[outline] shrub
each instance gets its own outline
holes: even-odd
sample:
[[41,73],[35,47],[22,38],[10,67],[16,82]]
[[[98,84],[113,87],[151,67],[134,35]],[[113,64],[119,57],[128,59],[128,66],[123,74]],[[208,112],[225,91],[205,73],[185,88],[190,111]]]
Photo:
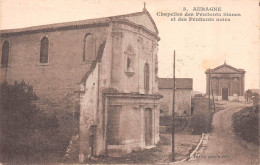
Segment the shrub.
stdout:
[[44,154],[50,151],[55,150],[58,140],[57,135],[59,124],[56,116],[49,116],[39,109],[34,105],[34,101],[38,99],[38,98],[34,91],[32,86],[23,81],[21,82],[15,82],[11,85],[6,82],[2,82],[0,86],[1,93],[0,96],[0,128],[1,134],[0,141],[1,146],[0,155],[2,161],[8,161],[16,159],[21,156],[22,161],[26,161],[30,160],[33,156],[37,154],[39,155]]
[[191,118],[191,124],[190,124],[192,129],[192,133],[195,134],[200,134],[210,132],[211,123],[211,119],[209,118],[211,118],[209,114],[201,112],[194,114]]
[[[259,122],[258,114],[259,116],[259,111],[255,111],[254,112],[253,107],[247,107],[242,110],[238,112],[233,114],[232,119],[234,131],[236,134],[236,135],[240,137],[248,142],[252,142],[256,144],[259,144]],[[256,112],[258,113],[255,113]]]
[[213,116],[212,111],[209,111],[208,103],[208,99],[204,98],[200,98],[194,101],[193,100],[193,104],[194,112],[191,118],[190,126],[193,134],[198,134],[207,133],[211,131],[212,118]]
[[[177,131],[177,132],[185,129],[188,125],[190,121],[190,118],[188,117],[184,117],[175,115],[175,124],[174,122],[175,127],[175,131]],[[160,116],[160,126],[166,126],[166,133],[171,133],[172,131],[172,125],[173,121],[172,120],[172,116]]]
[[60,124],[58,138],[59,136],[59,150],[65,154],[65,152],[68,146],[70,141],[71,141],[72,136],[74,136],[78,135],[79,131],[78,129],[79,127],[79,122],[78,117],[73,117],[73,113],[69,112],[68,112],[64,114],[63,113],[61,119],[59,121]]

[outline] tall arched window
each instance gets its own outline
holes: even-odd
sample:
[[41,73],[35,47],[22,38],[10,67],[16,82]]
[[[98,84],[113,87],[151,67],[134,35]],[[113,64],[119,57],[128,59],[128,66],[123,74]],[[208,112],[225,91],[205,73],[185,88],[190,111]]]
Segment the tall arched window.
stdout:
[[2,51],[1,66],[4,67],[8,67],[8,63],[9,51],[9,42],[7,41],[5,41],[2,46]]
[[92,34],[86,34],[83,41],[84,42],[83,49],[83,61],[92,61],[94,60],[95,52],[95,46],[94,35]]
[[40,63],[48,63],[48,52],[49,42],[48,38],[44,36],[41,40],[40,55]]
[[144,89],[146,94],[148,94],[149,90],[149,67],[148,63],[145,63],[144,70]]

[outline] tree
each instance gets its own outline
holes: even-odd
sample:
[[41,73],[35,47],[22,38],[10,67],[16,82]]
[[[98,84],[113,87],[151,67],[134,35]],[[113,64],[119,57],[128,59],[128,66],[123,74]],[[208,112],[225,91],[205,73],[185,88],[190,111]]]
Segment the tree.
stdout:
[[0,88],[1,93],[0,96],[0,126],[1,138],[0,136],[1,151],[0,155],[2,160],[6,160],[15,159],[19,156],[24,156],[25,159],[29,159],[33,154],[44,152],[50,150],[53,146],[55,138],[53,135],[56,132],[59,125],[56,116],[50,116],[46,115],[43,111],[39,110],[34,103],[38,98],[34,91],[32,86],[27,83],[23,81],[19,82],[15,81],[14,84],[8,84],[6,81],[1,83]]

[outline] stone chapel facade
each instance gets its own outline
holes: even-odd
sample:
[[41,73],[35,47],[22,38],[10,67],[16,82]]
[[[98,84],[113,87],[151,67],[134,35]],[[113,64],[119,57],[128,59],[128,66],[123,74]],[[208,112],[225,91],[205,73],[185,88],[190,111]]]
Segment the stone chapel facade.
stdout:
[[157,57],[159,36],[157,27],[149,12],[145,9],[141,12],[133,13],[124,15],[64,23],[47,25],[18,29],[4,30],[0,31],[1,57],[0,79],[12,82],[16,80],[23,80],[30,83],[34,88],[41,101],[39,106],[46,107],[51,110],[58,110],[68,106],[71,111],[80,111],[79,136],[79,158],[81,162],[92,155],[106,154],[112,156],[119,156],[132,151],[155,145],[159,140],[159,100],[162,96],[158,94],[158,62]]
[[206,90],[206,95],[209,96],[209,89],[210,91],[210,95],[212,98],[212,92],[215,100],[226,100],[243,101],[244,99],[245,71],[246,70],[241,69],[237,69],[231,66],[226,64],[226,61],[224,64],[213,69],[209,70],[209,69],[205,72],[206,74],[206,79],[207,83]]

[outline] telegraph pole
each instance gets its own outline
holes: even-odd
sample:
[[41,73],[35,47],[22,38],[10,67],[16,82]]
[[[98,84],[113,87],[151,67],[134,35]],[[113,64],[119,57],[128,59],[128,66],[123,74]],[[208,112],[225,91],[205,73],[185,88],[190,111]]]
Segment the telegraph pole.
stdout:
[[208,94],[209,98],[208,102],[209,101],[208,105],[209,107],[208,106],[210,112],[210,97],[211,91],[210,93],[211,89],[211,70],[209,67],[209,85]]
[[174,49],[173,62],[173,98],[172,102],[173,100],[172,105],[172,161],[175,161],[174,145],[174,140],[175,128],[174,121],[175,123],[174,116],[175,112],[174,114],[175,109],[174,111],[175,107],[175,51]]
[[212,98],[213,100],[214,112],[215,114],[215,103],[213,90],[211,85],[211,87]]

